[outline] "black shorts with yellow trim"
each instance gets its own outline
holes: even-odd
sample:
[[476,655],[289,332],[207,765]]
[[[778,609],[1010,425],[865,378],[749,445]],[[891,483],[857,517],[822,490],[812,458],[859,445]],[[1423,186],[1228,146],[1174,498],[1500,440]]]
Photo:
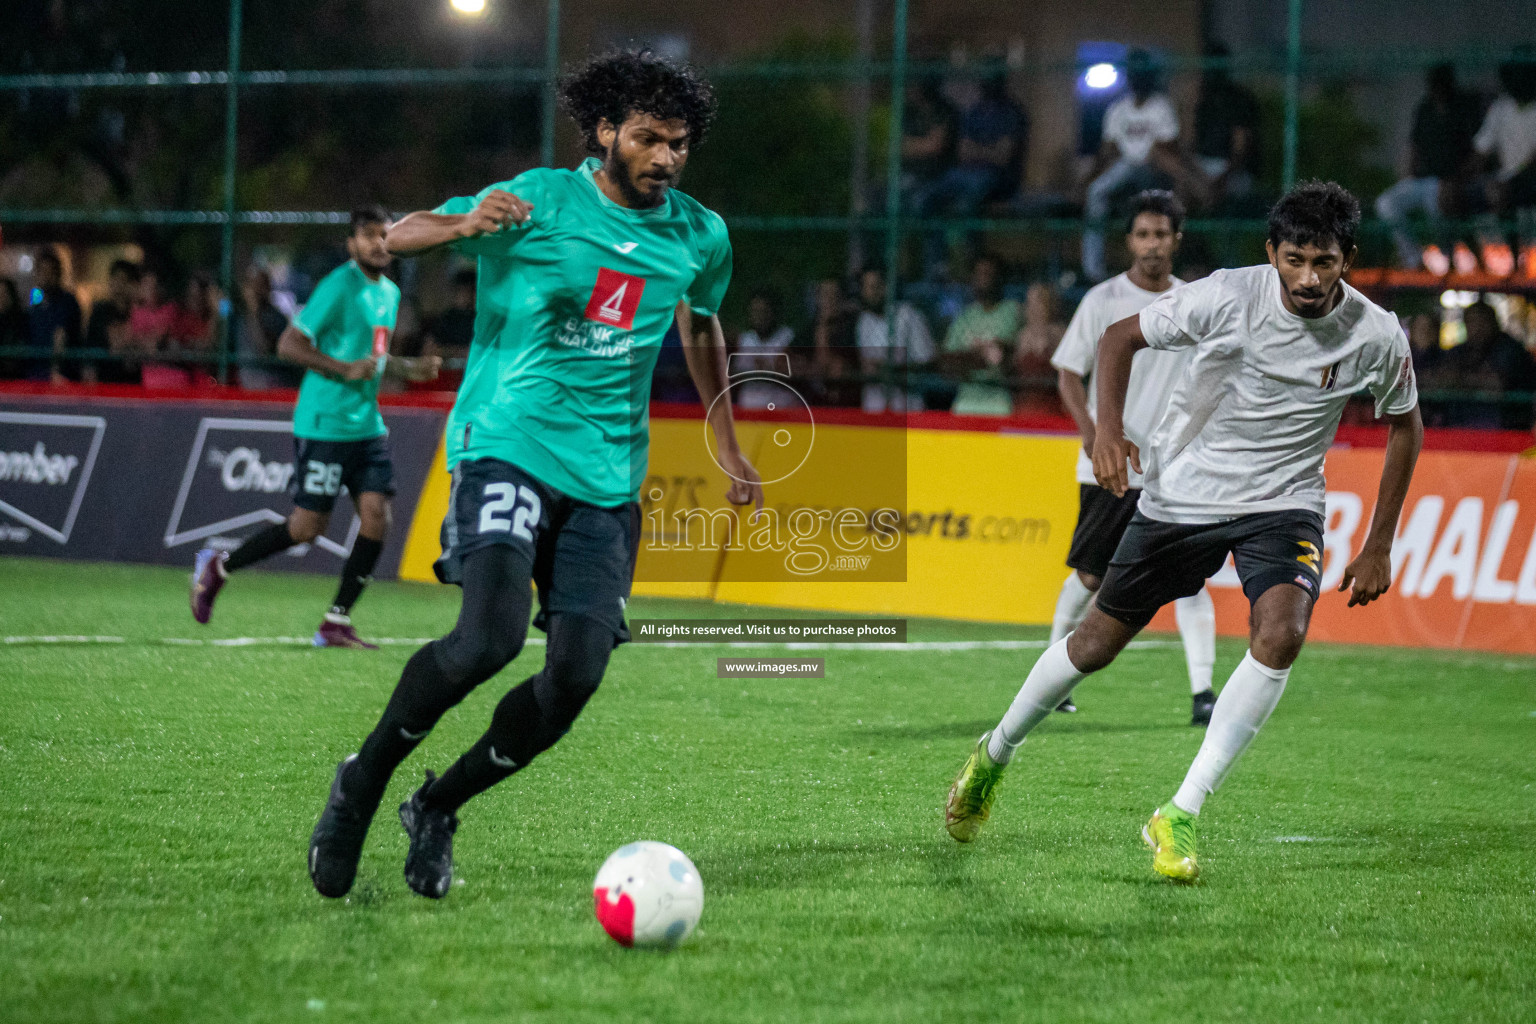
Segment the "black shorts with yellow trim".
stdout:
[[1323,550],[1323,518],[1311,510],[1284,510],[1242,516],[1216,524],[1184,524],[1153,520],[1137,511],[1126,529],[1095,600],[1099,610],[1136,629],[1144,628],[1162,606],[1197,593],[1221,568],[1230,553],[1250,604],[1276,585],[1296,585],[1314,602],[1319,595]]

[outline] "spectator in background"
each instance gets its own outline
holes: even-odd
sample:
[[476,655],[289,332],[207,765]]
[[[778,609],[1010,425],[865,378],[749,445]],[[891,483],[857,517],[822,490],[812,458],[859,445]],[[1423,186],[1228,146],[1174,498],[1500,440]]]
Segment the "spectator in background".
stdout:
[[950,411],[960,415],[1008,416],[1012,411],[1011,392],[1004,386],[1021,320],[1019,303],[1003,297],[1003,274],[999,260],[989,255],[982,255],[974,262],[971,280],[972,300],[952,323],[945,337],[940,364],[944,372],[963,378]]
[[1082,240],[1082,265],[1085,276],[1095,283],[1107,277],[1103,222],[1110,214],[1117,195],[1166,185],[1167,169],[1180,161],[1175,145],[1180,130],[1177,115],[1167,95],[1159,90],[1158,74],[1150,54],[1136,49],[1127,56],[1126,77],[1130,92],[1113,103],[1105,113],[1100,150],[1089,173],[1084,212],[1086,224]]
[[119,259],[112,263],[109,272],[107,293],[92,306],[85,335],[85,348],[95,350],[107,350],[122,358],[82,366],[82,379],[90,383],[135,384],[140,383],[140,370],[129,335],[129,322],[139,290],[141,276],[139,267],[130,261]]
[[1016,340],[1012,365],[1013,374],[1019,381],[1014,404],[1015,412],[1047,395],[1055,402],[1055,372],[1050,362],[1065,332],[1065,319],[1061,313],[1061,304],[1055,290],[1046,284],[1037,282],[1028,289],[1024,303],[1023,325]]
[[[1505,63],[1500,69],[1499,78],[1504,91],[1493,101],[1473,142],[1475,152],[1495,166],[1487,187],[1487,197],[1495,218],[1515,217],[1526,244],[1536,250],[1536,60],[1529,57]],[[1514,263],[1506,247],[1502,253],[1503,267],[1494,253],[1506,245],[1496,225],[1484,230],[1485,269],[1496,274],[1506,274],[1514,269]],[[1532,265],[1536,252],[1527,252],[1527,273],[1536,272]]]
[[1530,403],[1506,407],[1501,400],[1508,392],[1529,390],[1533,386],[1531,356],[1520,344],[1500,329],[1496,313],[1488,303],[1478,301],[1463,312],[1466,341],[1442,353],[1428,377],[1426,389],[1460,393],[1444,404],[1444,424],[1448,426],[1493,429],[1504,427],[1524,429],[1530,426]]
[[[0,278],[0,348],[26,348],[30,343],[30,333],[26,309],[22,303],[15,282],[8,278]],[[0,355],[0,379],[15,378],[23,373],[22,363],[12,357]]]
[[905,205],[913,205],[953,164],[956,146],[956,113],[941,93],[937,80],[924,79],[907,85],[905,115],[903,121],[901,191]]
[[[278,340],[290,321],[272,302],[272,281],[270,272],[266,268],[253,265],[246,273],[241,285],[242,304],[236,325],[236,353],[243,358],[276,359]],[[298,387],[303,371],[288,365],[259,365],[242,362],[239,367],[239,380],[242,387],[255,390]]]
[[[177,318],[177,305],[170,300],[159,272],[149,269],[142,270],[138,299],[129,318],[129,345],[144,357],[153,356],[169,347],[171,334]],[[146,361],[142,367],[142,384],[148,388],[186,386],[186,375],[176,367],[165,364]]]
[[[730,361],[729,371],[731,376],[749,373],[789,375],[791,371],[789,350],[794,341],[794,330],[780,321],[778,297],[765,290],[759,290],[750,297],[747,310],[749,327],[739,335],[735,353]],[[771,405],[779,409],[789,409],[794,397],[785,385],[756,376],[736,388],[736,404],[743,409],[767,409]]]
[[[422,351],[425,356],[437,355],[446,360],[466,360],[475,331],[477,272],[475,268],[466,268],[454,273],[450,306],[434,317],[425,330]],[[463,368],[460,362],[454,368]]]
[[1530,393],[1536,390],[1536,361],[1521,343],[1501,329],[1496,312],[1488,302],[1479,301],[1468,307],[1463,315],[1467,341],[1459,348],[1468,350],[1468,358],[1485,364],[1491,372],[1491,379],[1498,393],[1509,398],[1519,395],[1523,396],[1517,401],[1507,401],[1501,407],[1499,425],[1506,429],[1529,430],[1532,425],[1532,401]]
[[[182,302],[177,307],[170,335],[171,344],[174,350],[201,355],[211,355],[217,348],[219,319],[218,306],[220,297],[218,288],[209,274],[199,271],[189,277]],[[181,365],[188,384],[196,386],[211,386],[214,382],[211,363],[206,361],[189,361]]]
[[[860,276],[860,308],[855,331],[861,371],[867,377],[881,378],[863,384],[861,407],[868,413],[922,411],[923,403],[917,390],[905,388],[906,370],[929,363],[934,358],[934,344],[927,322],[910,303],[898,302],[894,305],[894,325],[889,324],[886,316],[887,288],[884,272],[877,268],[868,268]],[[891,367],[900,367],[892,373]]]
[[1407,154],[1406,175],[1379,196],[1375,204],[1377,215],[1392,226],[1400,265],[1413,270],[1423,266],[1423,251],[1408,230],[1408,218],[1417,212],[1429,219],[1432,234],[1438,239],[1441,214],[1455,211],[1462,180],[1469,166],[1478,114],[1478,99],[1459,90],[1453,65],[1442,64],[1432,67],[1426,75],[1426,93],[1415,109]]
[[858,310],[845,293],[841,281],[830,277],[816,282],[815,305],[810,332],[812,343],[812,391],[817,404],[837,406],[858,406],[862,400],[859,389],[852,379],[857,353],[855,332]]
[[[1259,171],[1259,106],[1257,98],[1251,91],[1235,82],[1226,66],[1204,68],[1202,73],[1199,97],[1194,112],[1194,155],[1196,164],[1207,178],[1213,199],[1221,212],[1240,212],[1243,205],[1253,196],[1255,179]],[[1224,44],[1214,43],[1206,47],[1205,56],[1213,60],[1227,60],[1231,55]]]
[[[58,255],[50,250],[44,250],[35,257],[36,287],[28,316],[31,348],[46,353],[62,354],[68,349],[79,347],[82,335],[82,310],[73,293],[64,284],[63,265]],[[26,372],[28,379],[51,381],[58,385],[69,380],[63,360],[40,359],[30,363]]]
[[[1018,189],[1027,139],[1028,124],[1024,112],[1007,94],[1005,76],[994,74],[981,82],[978,100],[960,114],[956,163],[916,196],[916,212],[921,216],[975,216],[985,203],[1009,196]],[[943,277],[948,257],[944,231],[930,232],[925,241],[925,270],[930,277]]]

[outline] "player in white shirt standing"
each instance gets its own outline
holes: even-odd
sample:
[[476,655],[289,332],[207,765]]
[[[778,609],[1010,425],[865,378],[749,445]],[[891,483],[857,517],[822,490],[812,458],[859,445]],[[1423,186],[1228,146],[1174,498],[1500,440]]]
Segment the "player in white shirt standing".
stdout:
[[[1111,559],[1136,510],[1144,481],[1135,468],[1128,468],[1128,489],[1120,497],[1096,483],[1091,456],[1095,441],[1096,396],[1083,383],[1092,376],[1101,336],[1111,324],[1133,315],[1182,282],[1172,276],[1172,259],[1182,237],[1183,205],[1171,192],[1150,189],[1135,196],[1128,218],[1126,240],[1133,261],[1131,269],[1092,288],[1079,305],[1053,358],[1062,399],[1084,440],[1077,467],[1081,506],[1066,565],[1073,570],[1062,586],[1052,623],[1052,645],[1073,631],[1083,619],[1108,570]],[[1145,448],[1147,438],[1168,407],[1169,396],[1189,362],[1190,353],[1147,351],[1137,353],[1133,361],[1123,420],[1127,438]],[[1183,641],[1192,693],[1191,725],[1207,726],[1215,700],[1211,682],[1215,656],[1215,608],[1209,593],[1202,587],[1198,593],[1175,601],[1176,621]],[[1057,710],[1076,711],[1070,694]]]
[[[957,840],[970,841],[987,819],[1004,768],[1026,736],[1085,676],[1109,665],[1165,602],[1196,593],[1231,553],[1251,606],[1249,650],[1222,690],[1201,748],[1175,796],[1155,811],[1143,830],[1158,873],[1183,882],[1197,878],[1195,817],[1275,708],[1304,641],[1321,579],[1325,457],[1349,396],[1368,388],[1389,431],[1377,501],[1363,548],[1345,568],[1339,590],[1351,589],[1350,606],[1369,603],[1391,586],[1391,545],[1423,436],[1409,346],[1397,319],[1341,280],[1355,255],[1360,206],[1352,195],[1334,183],[1306,182],[1280,199],[1269,215],[1268,265],[1224,271],[1174,290],[1104,332],[1097,364],[1098,419],[1093,461],[1099,484],[1120,495],[1127,490],[1126,460],[1145,469],[1144,493],[1087,618],[1072,634],[1043,652],[997,728],[982,736],[946,801],[946,827]],[[1146,447],[1146,458],[1124,437],[1124,414],[1134,354],[1145,347],[1194,353]]]

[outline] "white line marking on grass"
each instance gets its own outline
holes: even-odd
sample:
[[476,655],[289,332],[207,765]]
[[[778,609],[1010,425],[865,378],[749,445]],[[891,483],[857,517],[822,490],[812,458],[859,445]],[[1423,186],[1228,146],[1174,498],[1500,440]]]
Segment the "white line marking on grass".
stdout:
[[[789,650],[832,650],[899,652],[947,652],[1037,650],[1048,647],[1048,640],[960,640],[956,641],[915,641],[904,643],[885,643],[783,642],[763,641],[696,643],[670,641],[632,644],[633,648],[685,649],[690,648],[775,648]],[[311,646],[311,637],[272,636],[266,637],[198,638],[176,637],[152,638],[136,642],[174,646],[246,647],[251,646]],[[33,636],[8,636],[0,638],[5,644],[22,645],[42,644],[65,645],[124,644],[129,642],[125,637],[105,636],[37,635]],[[422,646],[437,638],[384,637],[371,638],[371,642],[383,646]],[[1136,649],[1179,647],[1180,641],[1143,640],[1132,642],[1129,646]],[[534,646],[544,645],[544,638],[530,637],[525,643]]]
[[5,644],[105,644],[126,643],[125,638],[112,636],[39,635],[41,636],[8,636],[1,638]]
[[1280,836],[1274,837],[1273,841],[1277,843],[1302,843],[1325,842],[1329,841],[1327,838],[1302,835],[1296,835],[1292,836]]

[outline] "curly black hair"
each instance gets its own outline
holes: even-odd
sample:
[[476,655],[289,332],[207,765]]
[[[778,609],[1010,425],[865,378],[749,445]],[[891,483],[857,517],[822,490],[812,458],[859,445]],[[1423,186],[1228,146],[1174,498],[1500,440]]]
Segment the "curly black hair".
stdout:
[[568,71],[558,85],[562,106],[576,122],[589,152],[600,155],[605,151],[596,138],[599,123],[604,120],[617,127],[633,113],[649,114],[661,120],[681,120],[686,122],[690,147],[698,146],[705,138],[716,113],[717,103],[712,87],[692,65],[659,57],[649,47],[612,50]]
[[1181,230],[1186,213],[1184,205],[1173,192],[1165,190],[1149,189],[1136,194],[1131,200],[1126,223],[1126,235],[1133,231],[1136,218],[1143,213],[1159,214],[1168,217],[1173,232],[1177,234]]
[[1334,182],[1309,180],[1297,184],[1277,202],[1270,212],[1268,220],[1268,241],[1277,248],[1284,241],[1300,246],[1313,245],[1324,247],[1335,240],[1346,257],[1354,248],[1361,217],[1360,203],[1349,191]]

